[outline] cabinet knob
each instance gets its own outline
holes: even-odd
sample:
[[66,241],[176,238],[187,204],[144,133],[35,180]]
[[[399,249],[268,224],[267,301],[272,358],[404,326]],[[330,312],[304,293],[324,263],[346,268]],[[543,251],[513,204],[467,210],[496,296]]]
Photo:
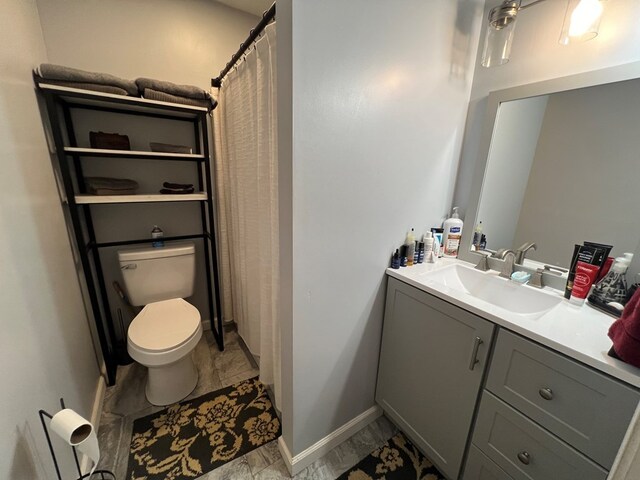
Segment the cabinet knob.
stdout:
[[553,398],[553,391],[549,388],[542,388],[539,390],[539,394],[543,399],[548,400],[552,400]]
[[517,456],[520,462],[526,465],[529,465],[530,461],[531,458],[529,453],[525,451],[520,451]]

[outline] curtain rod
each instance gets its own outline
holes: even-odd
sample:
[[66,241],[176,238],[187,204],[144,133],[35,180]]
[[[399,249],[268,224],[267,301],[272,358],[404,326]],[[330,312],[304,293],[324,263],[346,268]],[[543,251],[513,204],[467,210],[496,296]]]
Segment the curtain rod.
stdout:
[[220,88],[223,79],[238,61],[246,51],[260,35],[268,24],[275,18],[276,12],[276,3],[274,3],[267,11],[263,13],[263,17],[256,27],[250,31],[248,38],[241,44],[238,50],[220,73],[218,77],[211,80],[211,87]]

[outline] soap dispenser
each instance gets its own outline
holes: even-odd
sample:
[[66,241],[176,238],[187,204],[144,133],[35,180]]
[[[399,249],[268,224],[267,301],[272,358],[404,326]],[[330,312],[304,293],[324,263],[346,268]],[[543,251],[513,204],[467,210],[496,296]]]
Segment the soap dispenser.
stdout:
[[446,220],[443,225],[444,230],[443,237],[443,243],[444,255],[452,257],[457,256],[462,236],[463,222],[459,217],[458,211],[459,207],[454,207],[451,217]]

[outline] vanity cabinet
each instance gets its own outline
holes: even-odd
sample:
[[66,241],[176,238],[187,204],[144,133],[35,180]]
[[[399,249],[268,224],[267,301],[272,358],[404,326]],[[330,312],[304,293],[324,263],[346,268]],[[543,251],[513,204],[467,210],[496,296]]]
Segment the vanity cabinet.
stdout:
[[605,480],[640,400],[640,394],[637,389],[414,287],[394,278],[389,277],[376,399],[386,413],[426,455],[449,480]]
[[452,479],[458,478],[491,345],[494,327],[492,323],[391,277],[388,284],[376,399],[386,413],[429,458],[442,473]]

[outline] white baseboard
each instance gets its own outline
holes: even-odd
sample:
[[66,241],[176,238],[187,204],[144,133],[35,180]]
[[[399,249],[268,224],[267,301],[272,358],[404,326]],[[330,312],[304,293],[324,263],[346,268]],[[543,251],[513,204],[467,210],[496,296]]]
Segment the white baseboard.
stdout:
[[382,410],[379,406],[375,405],[351,420],[297,455],[293,456],[282,436],[278,441],[278,445],[286,466],[292,476],[297,474],[318,459],[362,429],[382,415]]
[[[99,427],[105,398],[106,390],[107,387],[105,377],[101,375],[98,380],[97,386],[91,413],[90,421],[96,430],[96,434]],[[81,463],[81,471],[87,473],[89,472],[91,465],[89,458],[83,455]]]

